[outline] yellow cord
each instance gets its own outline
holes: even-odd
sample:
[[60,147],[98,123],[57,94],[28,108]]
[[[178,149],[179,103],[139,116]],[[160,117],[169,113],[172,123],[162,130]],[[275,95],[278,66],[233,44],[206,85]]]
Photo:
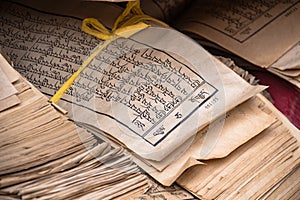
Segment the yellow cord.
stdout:
[[111,31],[109,30],[102,24],[96,19],[92,18],[87,18],[83,20],[82,27],[83,31],[100,39],[105,40],[104,44],[98,46],[96,50],[87,58],[81,66],[62,86],[49,101],[53,103],[57,104],[67,90],[68,90],[79,75],[93,59],[95,56],[114,40],[120,36],[125,37],[129,37],[139,31],[149,26],[141,22],[144,21],[153,21],[158,23],[164,26],[168,27],[168,25],[161,21],[144,14],[140,7],[140,2],[138,1],[132,1],[128,2],[126,7],[122,14],[117,18]]
[[120,36],[125,37],[127,38],[136,33],[150,26],[148,25],[143,23],[139,23],[134,25],[121,28],[116,31],[117,34],[115,35],[110,39],[105,41],[104,44],[98,46],[96,50],[85,60],[81,66],[60,88],[50,100],[50,102],[57,104],[64,94],[71,86],[75,80],[79,75],[88,65],[94,58],[98,53],[99,53],[114,40]]
[[122,32],[123,28],[125,27],[129,27],[132,25],[138,24],[138,23],[146,21],[153,21],[165,27],[169,27],[167,24],[159,20],[147,15],[141,10],[140,5],[140,1],[138,0],[136,1],[132,1],[128,2],[126,7],[120,16],[117,18],[111,31],[108,29],[96,19],[94,18],[87,18],[83,20],[82,27],[82,31],[83,31],[100,39],[105,40],[111,39],[114,35],[118,35],[118,33]]
[[107,40],[103,45],[99,46],[97,50],[92,53],[84,62],[78,70],[73,74],[72,75],[60,88],[50,100],[51,102],[56,104],[67,90],[69,89],[75,80],[83,70],[92,60],[97,54],[111,42],[110,40]]

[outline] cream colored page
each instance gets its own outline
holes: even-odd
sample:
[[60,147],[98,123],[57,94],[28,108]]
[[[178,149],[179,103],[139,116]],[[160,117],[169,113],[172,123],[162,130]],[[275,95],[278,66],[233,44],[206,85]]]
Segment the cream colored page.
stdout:
[[[201,165],[203,160],[208,160],[225,157],[239,147],[271,125],[276,119],[275,115],[270,113],[270,110],[267,109],[265,103],[261,101],[258,97],[255,97],[238,106],[226,114],[227,115],[219,118],[203,130],[196,134],[197,135],[186,142],[188,149],[183,153],[173,152],[169,157],[174,158],[179,157],[175,154],[179,154],[180,156],[176,161],[159,171],[138,161],[136,161],[143,169],[157,180],[164,185],[170,185],[187,169],[195,165]],[[147,162],[151,165],[161,167],[166,161],[159,162],[161,163]],[[177,151],[182,151],[182,149],[177,149]]]
[[[243,166],[243,163],[254,157],[258,155],[262,155],[267,152],[271,156],[277,157],[271,153],[267,151],[270,150],[263,145],[259,145],[260,151],[258,152],[257,150],[253,151],[253,146],[260,143],[264,143],[268,145],[271,141],[266,141],[267,138],[274,140],[278,139],[280,134],[283,137],[288,137],[292,138],[291,141],[297,139],[298,143],[289,146],[299,146],[300,138],[300,131],[279,111],[275,108],[273,104],[260,94],[256,95],[262,103],[263,102],[268,110],[272,112],[271,115],[275,115],[277,119],[275,124],[268,128],[261,134],[254,138],[225,158],[223,159],[208,160],[206,165],[199,166],[189,170],[184,173],[177,181],[180,185],[193,192],[194,193],[199,195],[199,190],[205,188],[209,190],[212,189],[213,185],[222,187],[221,183],[222,184],[227,184],[224,182],[225,175],[215,181],[212,181],[213,178],[217,177],[218,173],[228,172],[228,176],[232,176],[232,178],[236,178],[234,175],[235,171],[228,171],[230,165],[238,158],[245,153],[249,154],[244,162],[240,162],[240,170],[245,168],[248,166]],[[284,160],[289,165],[299,163],[299,148],[291,154],[288,154],[290,159],[288,160],[294,160],[298,159],[298,161],[290,164],[290,161]],[[257,185],[261,180],[254,172],[250,171],[247,173],[253,177],[258,178],[256,190],[261,188]],[[280,171],[274,164],[273,168],[269,168],[269,172],[280,173]],[[275,185],[275,183],[280,180],[271,178],[269,181],[273,181]],[[266,160],[262,167],[265,166],[270,165],[268,161]],[[266,172],[260,177],[266,178]],[[283,147],[282,150],[288,150],[288,147]],[[242,186],[247,185],[248,182],[244,182]],[[232,186],[228,185],[228,187],[234,189],[233,184]],[[255,170],[261,169],[260,167],[256,167]],[[282,156],[284,154],[278,154],[278,156]],[[265,134],[269,135],[266,138]],[[282,142],[281,140],[276,142]],[[239,193],[242,195],[245,193]],[[271,148],[271,145],[268,146]],[[234,191],[238,192],[239,190]],[[275,134],[279,134],[276,136]]]
[[181,31],[190,32],[205,38],[217,44],[239,56],[261,67],[268,67],[277,60],[300,40],[300,28],[298,20],[300,16],[300,5],[298,0],[286,1],[260,1],[256,0],[244,1],[225,1],[218,0],[214,1],[194,1],[185,15],[181,17],[176,27]]
[[[218,118],[207,127],[199,132],[193,137],[179,148],[174,151],[163,160],[159,162],[151,161],[147,160],[146,162],[160,171],[162,171],[176,159],[181,159],[181,161],[176,162],[174,165],[178,168],[185,166],[186,161],[182,161],[182,156],[186,160],[190,158],[204,160],[225,157],[234,150],[269,126],[275,119],[274,115],[270,115],[265,111],[263,111],[264,106],[262,102],[255,97],[236,107],[225,115]],[[254,124],[257,125],[253,128],[249,129],[248,127]]]
[[[210,55],[206,51],[183,35],[173,30],[158,28],[148,28],[133,36],[129,39],[119,38],[111,42],[100,54],[96,56],[64,96],[60,104],[69,111],[70,117],[76,121],[92,125],[110,134],[126,145],[130,149],[144,158],[158,161],[163,159],[214,119],[252,96],[265,88],[251,86],[220,62]],[[81,20],[45,14],[34,11],[29,12],[18,6],[8,5],[9,9],[3,9],[2,21],[6,23],[1,27],[5,38],[1,40],[5,50],[14,61],[16,69],[28,79],[45,94],[52,96],[60,87],[78,68],[98,44],[102,44],[102,42],[80,31]]]
[[[73,91],[78,92],[78,97],[73,98],[73,119],[97,127],[113,136],[138,155],[146,159],[160,161],[176,149],[199,130],[220,115],[236,106],[264,88],[251,86],[229,69],[198,46],[177,32],[171,30],[159,28],[148,28],[134,35],[129,39],[119,38],[112,42],[99,54],[95,58],[81,74],[72,87]],[[176,48],[181,44],[181,49]],[[194,56],[191,52],[197,52]],[[189,59],[190,63],[184,59]]]
[[300,70],[300,40],[297,44],[284,55],[281,58],[271,65],[272,68],[275,68],[282,71],[287,70],[293,70],[295,69]]
[[276,121],[276,117],[267,107],[263,101],[257,96],[240,105],[232,110],[223,118],[218,119],[211,127],[209,127],[204,137],[201,138],[202,142],[198,147],[199,151],[195,152],[195,158],[202,160],[207,160],[226,157],[232,152],[246,142],[263,131]]
[[[185,172],[176,182],[182,186],[192,192],[200,198],[211,199],[223,199],[227,197],[231,199],[238,195],[237,199],[245,198],[250,199],[249,193],[255,192],[257,196],[261,195],[269,191],[271,185],[271,187],[280,181],[284,173],[288,174],[290,169],[298,164],[299,164],[299,146],[283,124],[276,123],[276,127],[272,126],[267,129],[261,134],[254,138],[224,159],[207,160],[207,165],[197,166]],[[288,140],[289,145],[285,144]]]

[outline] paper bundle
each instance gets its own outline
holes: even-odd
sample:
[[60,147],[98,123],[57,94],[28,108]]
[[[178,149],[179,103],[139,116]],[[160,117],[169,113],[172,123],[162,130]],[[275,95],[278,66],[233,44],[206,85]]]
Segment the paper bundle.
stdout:
[[[299,181],[297,180],[295,172],[299,167],[300,160],[299,155],[299,130],[289,123],[286,119],[282,123],[282,114],[276,112],[273,106],[263,96],[258,96],[256,100],[263,103],[259,106],[272,115],[278,114],[278,121],[266,129],[261,133],[234,151],[228,156],[222,159],[216,159],[203,161],[206,165],[196,166],[186,171],[177,181],[180,185],[189,190],[201,199],[242,199],[240,198],[252,199],[269,198],[269,196],[274,196],[273,191],[279,190],[280,186],[285,193],[281,194],[283,199],[297,198],[294,193],[299,187]],[[286,180],[292,175],[293,183],[286,184]],[[294,188],[294,192],[288,193],[287,190]],[[254,126],[249,126],[244,128],[246,129]]]
[[[110,42],[100,53],[96,55],[65,94],[59,104],[63,108],[69,112],[69,117],[82,126],[89,129],[95,128],[106,133],[135,153],[142,161],[152,166],[154,170],[162,171],[176,159],[188,148],[197,132],[214,120],[264,89],[266,87],[250,85],[198,45],[178,32],[171,29],[155,27],[149,27],[133,35],[129,38],[120,37]],[[8,23],[3,26],[3,30],[12,30],[4,35],[4,49],[13,60],[16,69],[45,94],[51,96],[59,89],[90,55],[93,50],[99,48],[104,42],[80,31],[81,21],[71,18],[46,14],[31,10],[19,25]],[[19,6],[11,5],[8,13],[4,7],[9,3],[3,2],[3,18],[13,23],[21,19],[29,10]],[[25,33],[18,36],[17,46],[10,45],[18,33]],[[191,165],[185,165],[176,173],[177,175]],[[270,125],[266,122],[260,129]],[[244,142],[244,137],[240,142]],[[23,38],[27,35],[28,39]],[[194,164],[199,163],[195,160]]]
[[[246,72],[234,67],[229,68],[189,38],[173,29],[154,26],[114,36],[112,40],[103,41],[85,33],[80,30],[82,20],[73,17],[83,18],[92,16],[88,13],[79,11],[78,15],[71,9],[65,12],[72,17],[57,15],[60,11],[55,9],[54,14],[44,13],[48,8],[35,2],[28,3],[37,10],[8,2],[1,2],[1,8],[3,25],[0,29],[4,34],[0,35],[2,47],[14,63],[14,68],[43,93],[49,97],[53,96],[70,77],[88,60],[90,61],[71,86],[64,94],[58,103],[58,108],[68,111],[68,117],[79,126],[80,133],[88,130],[91,143],[91,151],[101,153],[99,149],[105,149],[101,142],[98,146],[94,136],[118,149],[122,146],[126,148],[131,159],[148,174],[162,184],[170,186],[176,181],[185,188],[201,198],[212,198],[215,194],[221,197],[231,194],[237,198],[239,194],[248,196],[247,188],[254,188],[249,196],[266,195],[269,190],[279,191],[285,188],[284,180],[288,180],[288,174],[292,174],[299,162],[298,146],[299,132],[291,134],[264,98],[257,94],[266,88],[255,84],[255,79]],[[86,154],[77,153],[75,158],[74,172],[67,170],[54,176],[41,175],[38,180],[44,183],[44,187],[39,187],[40,182],[27,182],[6,188],[5,192],[33,195],[52,194],[51,186],[57,191],[59,187],[90,177],[86,181],[97,179],[97,184],[88,188],[87,192],[80,190],[75,194],[90,197],[94,195],[110,198],[115,196],[106,196],[108,191],[115,191],[116,197],[128,191],[126,198],[137,197],[147,181],[132,163],[117,150],[107,151],[108,155],[116,153],[108,162],[136,175],[136,176],[110,171],[111,173],[98,180],[99,170],[109,170],[100,164],[94,164],[96,158],[88,156],[91,161],[81,164],[77,159],[86,161]],[[263,179],[267,185],[257,185],[259,177],[268,170],[278,168],[278,170]],[[57,140],[61,139],[69,145],[76,145],[71,135],[59,134]],[[205,178],[207,169],[214,173],[207,181],[208,187],[200,185],[198,177]],[[107,27],[112,27],[113,20],[106,16],[97,16]],[[9,168],[18,169],[14,177],[19,177],[25,169],[16,167],[12,160]],[[229,180],[235,180],[240,185],[220,181],[224,175]],[[205,192],[214,184],[216,189],[213,195]],[[39,140],[51,141],[46,135],[31,142],[35,144]],[[38,116],[51,119],[48,110]],[[253,161],[253,165],[242,163],[248,158]],[[4,99],[16,95],[12,92],[3,96]],[[64,190],[61,195],[74,195],[73,190],[69,193]],[[239,167],[246,168],[239,174],[235,173]],[[47,145],[40,143],[39,147],[41,152]],[[113,185],[98,188],[104,182]],[[54,179],[63,184],[56,188]],[[254,141],[262,145],[254,146],[248,147]],[[60,164],[56,169],[64,169],[65,164]],[[63,145],[54,155],[64,151]],[[84,174],[70,178],[80,171]],[[122,178],[124,182],[124,189],[121,181],[113,178]],[[38,157],[31,156],[30,162]],[[122,8],[112,7],[120,12]],[[265,150],[265,154],[259,157],[260,153]],[[74,124],[69,123],[71,131]],[[72,8],[78,8],[74,2]],[[277,163],[278,159],[283,159],[281,163]],[[287,149],[280,149],[286,144]],[[135,181],[137,190],[132,185]],[[91,5],[84,1],[85,6]],[[220,164],[214,166],[215,161]],[[99,11],[96,6],[93,10]],[[106,12],[110,10],[108,5]]]
[[11,88],[15,98],[18,99],[17,103],[8,105],[4,102],[12,102],[8,97],[5,101],[1,100],[1,107],[6,106],[0,113],[0,198],[33,199],[75,199],[79,198],[98,199],[111,199],[135,189],[145,188],[149,186],[147,178],[132,161],[129,156],[124,154],[124,149],[120,148],[112,148],[109,144],[98,140],[85,130],[81,129],[77,127],[50,104],[47,98],[17,73],[6,61],[2,55],[0,55],[1,66],[0,69],[6,72],[1,75],[6,77],[5,83]]

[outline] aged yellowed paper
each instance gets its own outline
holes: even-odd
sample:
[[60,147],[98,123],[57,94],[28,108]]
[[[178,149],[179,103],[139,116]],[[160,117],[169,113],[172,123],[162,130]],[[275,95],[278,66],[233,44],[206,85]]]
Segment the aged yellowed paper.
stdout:
[[213,1],[194,1],[190,7],[180,19],[176,26],[180,30],[186,33],[193,33],[195,37],[203,37],[210,41],[251,62],[262,67],[268,67],[277,60],[292,47],[299,42],[300,28],[298,21],[300,14],[300,4],[298,0],[286,1],[260,1],[256,0],[244,1],[227,1],[215,0]]
[[[95,127],[109,134],[137,154],[145,159],[159,161],[163,159],[215,119],[265,88],[263,87],[250,85],[207,52],[200,46],[182,34],[174,30],[156,27],[150,27],[128,38],[120,37],[114,40],[101,52],[93,59],[65,95],[59,104],[69,112],[69,116],[75,121]],[[79,67],[95,48],[102,45],[102,41],[84,33],[80,30],[81,20],[72,18],[46,14],[35,10],[26,11],[21,6],[11,5],[8,10],[4,9],[7,2],[3,2],[3,20],[7,22],[1,28],[6,39],[2,41],[4,48],[15,64],[15,68],[46,95],[52,96],[60,87]]]

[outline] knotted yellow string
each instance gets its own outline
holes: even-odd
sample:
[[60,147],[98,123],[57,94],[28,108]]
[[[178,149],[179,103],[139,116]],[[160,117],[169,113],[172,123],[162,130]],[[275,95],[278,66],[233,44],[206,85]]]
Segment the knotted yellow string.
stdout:
[[165,27],[169,27],[167,24],[159,20],[147,15],[141,10],[140,5],[140,1],[138,0],[136,1],[132,1],[128,2],[126,7],[120,16],[117,18],[111,31],[108,29],[103,25],[96,19],[92,18],[88,18],[84,19],[82,25],[82,29],[83,31],[100,39],[105,40],[111,39],[114,35],[119,35],[120,33],[129,29],[131,25],[139,24],[140,22],[149,21],[153,21]]
[[105,40],[104,44],[98,46],[96,50],[85,60],[81,66],[61,87],[49,101],[57,105],[58,102],[64,94],[71,86],[75,80],[79,75],[93,59],[100,52],[114,40],[120,36],[124,37],[128,37],[141,30],[149,26],[142,22],[147,20],[156,22],[164,26],[168,27],[168,25],[161,21],[144,14],[140,7],[140,2],[138,1],[132,1],[128,2],[126,7],[122,14],[117,18],[111,31],[109,30],[96,19],[92,18],[87,18],[83,20],[82,27],[83,31],[100,39]]

